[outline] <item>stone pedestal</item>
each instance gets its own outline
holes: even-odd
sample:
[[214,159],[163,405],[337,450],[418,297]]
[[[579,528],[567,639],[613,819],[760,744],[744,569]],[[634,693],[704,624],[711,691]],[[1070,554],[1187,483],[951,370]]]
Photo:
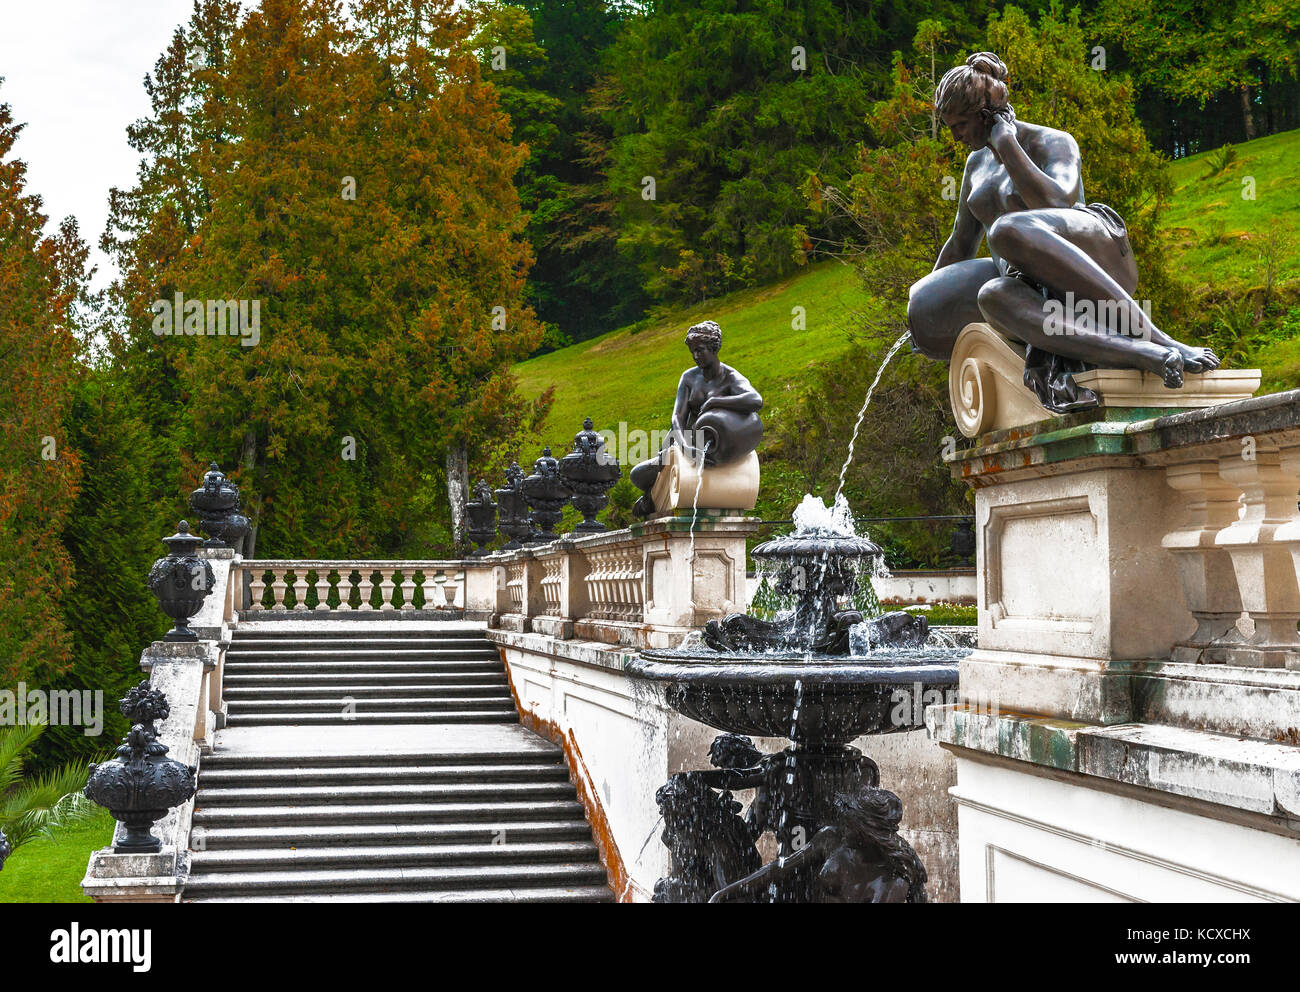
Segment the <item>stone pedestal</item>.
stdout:
[[738,462],[720,466],[701,466],[695,461],[682,455],[681,448],[673,446],[664,451],[662,467],[650,495],[659,516],[692,511],[692,507],[706,507],[714,510],[747,511],[756,505],[760,480],[758,456],[754,451]]
[[[153,828],[152,833],[162,841],[162,850],[154,854],[117,854],[110,847],[92,854],[81,889],[96,902],[178,902],[189,872],[188,851],[194,799],[168,812]],[[169,748],[168,756],[186,765],[199,765],[199,741],[207,708],[203,684],[217,663],[217,645],[203,640],[196,643],[155,642],[142,654],[141,665],[155,689],[164,693],[170,704],[170,716],[159,724],[159,741]],[[114,845],[126,829],[119,823],[114,835]]]
[[[984,322],[966,325],[956,340],[950,361],[949,385],[950,401],[958,427],[966,437],[975,437],[1060,417],[1043,408],[1036,394],[1023,383],[1024,347],[1012,342]],[[1260,370],[1222,370],[1185,377],[1182,389],[1167,389],[1160,378],[1151,373],[1127,369],[1095,369],[1073,375],[1075,383],[1100,395],[1103,408],[1129,420],[1173,410],[1199,409],[1250,398],[1260,386]]]
[[1300,672],[1295,665],[1300,615],[1300,390],[1159,417],[1101,409],[991,434],[950,459],[953,473],[976,489],[979,648],[961,664],[960,703],[928,710],[929,733],[956,757],[962,901],[1300,900]]

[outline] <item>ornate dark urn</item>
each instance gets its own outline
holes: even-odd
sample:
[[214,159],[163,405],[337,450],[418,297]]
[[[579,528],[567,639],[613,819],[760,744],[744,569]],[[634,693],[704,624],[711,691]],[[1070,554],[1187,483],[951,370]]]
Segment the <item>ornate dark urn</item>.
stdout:
[[468,537],[479,547],[471,553],[471,557],[483,557],[486,553],[486,545],[492,541],[496,533],[497,504],[493,501],[491,487],[481,479],[474,487],[474,498],[466,502],[465,507],[469,522]]
[[498,529],[509,540],[500,550],[507,551],[517,550],[523,547],[523,541],[528,538],[532,531],[527,501],[524,496],[522,489],[524,474],[517,462],[513,462],[506,473],[506,485],[495,492],[499,514]]
[[584,532],[603,532],[607,527],[594,518],[608,505],[608,492],[623,474],[616,461],[604,451],[604,439],[595,431],[592,419],[588,417],[584,421],[583,429],[574,438],[574,450],[560,460],[560,475],[572,493],[572,503],[584,517],[574,530]]
[[128,692],[121,702],[121,711],[133,724],[113,760],[92,766],[84,795],[93,802],[108,809],[112,816],[126,826],[124,838],[114,846],[115,853],[157,853],[161,848],[161,841],[152,834],[152,826],[171,809],[191,799],[196,791],[196,768],[167,757],[168,747],[157,740],[156,722],[170,715],[167,698],[146,680]]
[[542,456],[535,462],[533,474],[524,479],[522,486],[524,496],[531,510],[530,517],[534,528],[525,542],[530,545],[547,543],[558,539],[553,529],[561,521],[563,507],[568,503],[571,493],[564,481],[559,474],[559,461],[552,456],[551,449],[547,445]]
[[12,849],[3,832],[0,832],[0,870],[3,870],[4,863],[12,852]]
[[203,546],[209,548],[228,548],[241,541],[249,531],[249,521],[246,517],[237,513],[240,503],[239,489],[223,475],[216,462],[211,462],[209,470],[204,476],[201,486],[192,492],[189,502],[190,509],[200,515],[199,527],[209,538]]
[[200,608],[203,601],[212,589],[215,579],[210,563],[196,556],[195,551],[203,543],[200,538],[190,533],[188,523],[183,520],[178,523],[178,533],[161,540],[169,549],[168,555],[155,561],[148,576],[148,586],[157,598],[164,613],[174,620],[175,627],[164,636],[163,641],[193,642],[198,640],[198,635],[187,626],[187,622]]

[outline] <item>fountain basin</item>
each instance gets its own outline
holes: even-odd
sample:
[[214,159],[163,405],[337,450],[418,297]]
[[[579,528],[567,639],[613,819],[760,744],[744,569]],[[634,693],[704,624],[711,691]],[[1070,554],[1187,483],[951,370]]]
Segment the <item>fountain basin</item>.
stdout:
[[798,746],[844,745],[859,736],[910,731],[923,726],[921,702],[929,692],[954,693],[958,683],[958,661],[969,651],[949,648],[886,652],[864,658],[849,657],[757,655],[723,655],[709,651],[644,651],[624,665],[629,674],[663,685],[667,703],[676,711],[715,728],[736,734],[789,738]]

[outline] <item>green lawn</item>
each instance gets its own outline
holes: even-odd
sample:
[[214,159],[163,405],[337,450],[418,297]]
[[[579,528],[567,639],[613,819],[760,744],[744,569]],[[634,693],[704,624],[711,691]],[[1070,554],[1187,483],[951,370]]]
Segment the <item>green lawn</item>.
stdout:
[[[834,357],[848,348],[846,328],[852,325],[852,312],[870,304],[853,270],[832,262],[815,265],[780,283],[735,293],[712,303],[676,310],[670,317],[641,328],[624,328],[516,365],[522,396],[535,396],[554,385],[555,403],[534,445],[521,450],[521,465],[536,458],[542,444],[550,444],[558,457],[568,450],[586,415],[592,417],[597,429],[618,431],[619,422],[626,422],[629,430],[666,430],[678,380],[692,361],[683,341],[690,324],[714,318],[723,328],[722,360],[743,372],[761,393],[777,390],[810,363]],[[793,308],[804,307],[806,330],[792,330]]]
[[[1209,177],[1216,151],[1207,152],[1176,161],[1169,167],[1175,190],[1165,220],[1174,231],[1179,252],[1178,266],[1183,275],[1194,274],[1199,288],[1229,285],[1256,286],[1264,280],[1259,244],[1273,221],[1292,241],[1278,276],[1279,281],[1300,278],[1300,151],[1300,130],[1291,130],[1235,146],[1235,159],[1221,171]],[[1254,199],[1243,198],[1245,179],[1254,179]]]
[[54,903],[91,902],[80,889],[91,852],[107,846],[112,839],[115,822],[104,810],[96,818],[64,828],[53,840],[37,839],[14,852],[0,872],[0,903]]

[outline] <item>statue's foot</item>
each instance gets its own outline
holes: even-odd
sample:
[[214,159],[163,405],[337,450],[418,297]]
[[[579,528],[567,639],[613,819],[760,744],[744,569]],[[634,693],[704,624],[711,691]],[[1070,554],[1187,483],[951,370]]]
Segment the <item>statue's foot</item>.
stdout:
[[1183,359],[1184,365],[1184,372],[1194,374],[1212,371],[1219,368],[1222,360],[1209,348],[1191,346],[1178,343],[1176,346]]
[[1169,349],[1167,354],[1161,363],[1158,372],[1162,377],[1165,387],[1173,389],[1181,388],[1183,384],[1184,360],[1178,349]]
[[643,518],[648,518],[654,515],[655,511],[655,506],[648,493],[641,497],[634,503],[633,512]]

